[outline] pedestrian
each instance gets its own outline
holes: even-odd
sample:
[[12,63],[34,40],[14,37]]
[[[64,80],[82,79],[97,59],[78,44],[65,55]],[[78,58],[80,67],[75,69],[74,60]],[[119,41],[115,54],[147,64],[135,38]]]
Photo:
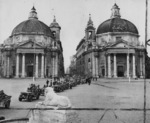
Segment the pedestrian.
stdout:
[[52,87],[52,79],[49,86],[50,87]]
[[47,86],[47,88],[49,84],[49,80],[46,81]]
[[89,76],[88,81],[89,86],[91,83],[91,78]]

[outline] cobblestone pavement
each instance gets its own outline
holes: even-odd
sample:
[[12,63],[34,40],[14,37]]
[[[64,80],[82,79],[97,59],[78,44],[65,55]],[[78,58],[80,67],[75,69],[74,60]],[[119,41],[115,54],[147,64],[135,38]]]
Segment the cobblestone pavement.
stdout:
[[[130,84],[127,80],[113,80],[109,79],[109,80],[100,79],[97,81],[92,81],[92,85],[82,84],[84,85],[79,85],[69,90],[65,90],[65,91],[57,94],[62,95],[68,96],[71,101],[74,108],[82,108],[85,110],[79,110],[77,111],[83,122],[84,123],[135,123],[139,123],[143,122],[143,103],[144,87],[143,80],[133,81],[132,80]],[[4,116],[8,119],[12,118],[29,117],[30,115],[30,111],[28,110],[15,110],[15,108],[33,108],[37,102],[43,101],[44,97],[41,96],[39,100],[36,100],[32,102],[19,102],[18,99],[19,93],[26,90],[30,83],[32,83],[32,79],[0,79],[0,90],[4,89],[5,94],[12,95],[12,99],[10,109],[6,109],[0,108],[0,115]],[[148,79],[147,82],[147,109],[149,108],[150,110],[150,95],[149,97],[150,89],[150,84]],[[42,86],[46,83],[46,79],[39,79],[33,83],[38,84]],[[149,123],[150,121],[150,111],[147,111],[147,123]],[[135,110],[132,109],[134,108]]]

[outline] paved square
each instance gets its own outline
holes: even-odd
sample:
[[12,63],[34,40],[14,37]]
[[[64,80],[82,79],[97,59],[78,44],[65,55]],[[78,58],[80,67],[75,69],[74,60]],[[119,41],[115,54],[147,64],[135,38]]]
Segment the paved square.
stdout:
[[[90,85],[85,84],[81,85],[77,85],[77,86],[69,90],[65,90],[65,91],[57,94],[62,95],[64,95],[69,97],[71,101],[74,108],[79,108],[98,109],[100,110],[84,110],[78,111],[79,116],[81,117],[84,123],[109,123],[111,120],[111,123],[139,123],[143,122],[143,113],[142,108],[143,110],[144,94],[144,80],[132,81],[129,84],[128,80],[108,80],[100,79],[97,81],[92,81],[92,84]],[[5,94],[12,95],[12,99],[10,107],[10,109],[5,109],[1,108],[0,111],[0,115],[4,115],[7,119],[14,118],[27,117],[31,116],[29,110],[14,110],[14,108],[33,108],[37,102],[43,101],[44,97],[41,96],[39,100],[36,100],[32,102],[19,102],[18,99],[20,92],[25,91],[29,85],[29,84],[33,82],[32,79],[0,79],[0,90],[4,89]],[[150,84],[148,79],[147,82],[147,109],[149,108],[150,110],[150,95],[149,97],[150,89]],[[45,83],[46,85],[46,79],[39,79],[33,83],[38,84],[40,84],[41,88]],[[150,113],[148,110],[147,112],[147,123],[149,123],[150,121]],[[120,110],[123,109],[133,109],[131,108],[139,109],[137,110]]]

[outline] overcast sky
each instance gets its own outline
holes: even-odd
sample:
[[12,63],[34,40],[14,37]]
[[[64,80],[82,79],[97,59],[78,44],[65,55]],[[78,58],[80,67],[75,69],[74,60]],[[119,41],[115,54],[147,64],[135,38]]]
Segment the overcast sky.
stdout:
[[[70,63],[70,57],[76,53],[76,47],[85,34],[85,29],[89,18],[89,14],[91,14],[92,19],[94,23],[95,28],[97,29],[100,24],[104,21],[110,18],[111,13],[111,9],[115,2],[116,2],[120,9],[121,17],[130,21],[135,24],[139,32],[140,38],[138,39],[142,42],[144,42],[145,38],[145,0],[0,0],[0,43],[1,43],[10,36],[12,31],[17,25],[23,21],[28,19],[28,16],[30,11],[34,4],[38,15],[39,20],[43,22],[49,26],[52,21],[53,21],[53,16],[55,15],[56,16],[56,20],[59,24],[61,27],[61,40],[64,51],[63,50],[64,57],[65,67],[68,67]],[[148,36],[148,40],[150,38],[149,34]]]

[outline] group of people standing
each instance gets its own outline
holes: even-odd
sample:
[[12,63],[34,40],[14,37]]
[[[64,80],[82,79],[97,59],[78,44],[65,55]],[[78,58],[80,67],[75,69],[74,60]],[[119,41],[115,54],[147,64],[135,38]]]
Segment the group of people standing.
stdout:
[[87,82],[90,86],[92,78],[93,77],[89,77],[87,78],[86,79],[86,84]]
[[[48,80],[47,78],[46,85],[43,86],[47,87],[51,87],[56,84],[66,81],[66,82],[71,81],[73,81],[73,78],[72,77],[68,79],[66,78],[62,78],[56,79],[56,78]],[[93,78],[95,77],[86,77],[85,80],[88,85],[92,85],[91,84],[92,79],[94,82],[94,80],[97,81],[97,77]]]
[[44,85],[44,89],[46,87],[52,87],[53,85],[52,79],[50,82],[47,78],[46,83],[46,85]]
[[52,80],[52,77],[49,81],[47,78],[46,83],[47,84],[43,86],[48,87],[53,87],[51,86],[58,84],[56,83],[60,83],[64,81],[64,79],[60,78],[53,78]]

